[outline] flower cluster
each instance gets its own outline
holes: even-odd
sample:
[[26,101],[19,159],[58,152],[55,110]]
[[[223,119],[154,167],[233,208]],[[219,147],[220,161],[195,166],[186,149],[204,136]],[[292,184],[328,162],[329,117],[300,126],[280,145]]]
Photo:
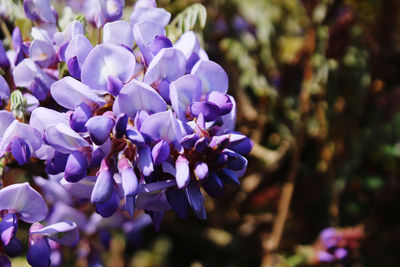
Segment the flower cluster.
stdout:
[[[24,40],[18,27],[14,29],[8,51],[0,41],[0,99],[3,109],[0,113],[0,155],[5,163],[29,164],[34,157],[36,162],[43,162],[47,178],[34,177],[34,183],[52,206],[50,214],[42,196],[27,183],[8,185],[9,181],[3,180],[3,187],[0,191],[0,232],[5,254],[11,256],[21,250],[21,244],[15,236],[18,219],[34,224],[30,227],[28,262],[33,266],[47,266],[60,261],[59,245],[75,245],[78,241],[78,230],[88,235],[101,228],[101,217],[112,217],[115,224],[131,231],[146,225],[150,218],[157,230],[160,226],[165,211],[173,209],[181,218],[186,218],[190,209],[199,219],[206,219],[202,189],[213,198],[221,195],[227,183],[237,185],[247,166],[246,156],[252,148],[252,141],[241,133],[234,131],[236,112],[235,101],[228,93],[228,76],[221,66],[209,59],[193,31],[185,32],[174,44],[167,38],[165,28],[172,16],[165,10],[157,7],[154,0],[138,0],[128,22],[121,19],[125,1],[109,0],[71,1],[102,34],[97,45],[93,45],[87,35],[85,22],[74,20],[61,32],[58,26],[58,15],[48,0],[23,0],[25,15],[37,26],[31,30],[32,41]],[[96,211],[89,220],[75,205],[89,200]],[[134,210],[144,210],[146,214],[134,215]],[[7,256],[1,256],[0,261],[8,262]],[[45,219],[48,226],[37,223]],[[128,215],[140,218],[131,221]],[[95,258],[89,250],[85,255]]]

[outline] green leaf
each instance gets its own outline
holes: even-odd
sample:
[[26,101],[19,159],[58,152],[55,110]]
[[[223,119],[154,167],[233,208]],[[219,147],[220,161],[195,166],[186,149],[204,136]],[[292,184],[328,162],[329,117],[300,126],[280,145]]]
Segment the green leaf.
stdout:
[[11,98],[11,104],[10,108],[11,110],[17,118],[22,118],[26,110],[27,106],[27,102],[26,98],[22,95],[21,91],[17,90],[13,91],[11,94],[10,100]]
[[207,17],[207,12],[205,7],[202,4],[196,3],[181,11],[166,28],[167,30],[167,35],[170,40],[174,42],[185,32],[198,29],[202,30],[205,26]]

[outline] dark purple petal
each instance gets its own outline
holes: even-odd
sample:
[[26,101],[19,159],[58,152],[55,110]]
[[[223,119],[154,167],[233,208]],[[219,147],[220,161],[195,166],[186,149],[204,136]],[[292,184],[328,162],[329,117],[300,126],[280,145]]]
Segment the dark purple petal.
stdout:
[[96,116],[91,118],[87,121],[85,125],[88,131],[92,141],[96,144],[99,145],[103,144],[109,137],[110,134],[113,128],[115,123],[114,120],[108,117],[104,116]]
[[23,165],[29,162],[30,161],[31,153],[29,146],[23,139],[19,138],[15,138],[11,143],[11,152],[14,157],[17,161],[19,165]]
[[0,231],[1,239],[4,245],[7,246],[10,242],[10,241],[14,236],[18,228],[18,224],[17,217],[15,213],[7,213],[2,219],[0,223]]
[[180,142],[185,149],[191,149],[199,138],[200,137],[196,134],[189,134],[191,135],[187,135],[181,138]]
[[160,231],[159,230],[161,226],[161,223],[163,219],[164,215],[164,212],[160,212],[152,211],[150,212],[148,212],[152,219],[153,225],[156,231]]
[[122,81],[118,78],[110,75],[109,74],[106,86],[108,92],[113,95],[116,96],[118,95],[123,86],[123,85]]
[[76,56],[75,56],[71,58],[67,61],[68,70],[72,77],[74,77],[76,79],[80,79],[81,75],[81,69],[79,65],[78,60]]
[[179,216],[180,218],[187,219],[189,204],[186,198],[184,190],[180,190],[175,188],[170,188],[166,191],[166,195],[169,202],[174,210]]
[[65,169],[68,157],[68,154],[61,153],[57,151],[56,150],[53,159],[50,160],[46,162],[46,172],[49,174],[57,174],[63,172]]
[[153,160],[150,148],[146,146],[142,146],[144,147],[138,147],[139,163],[138,161],[139,167],[144,176],[150,176],[151,174],[154,170]]
[[204,137],[203,137],[199,139],[195,142],[194,148],[199,154],[203,154],[208,148],[209,143],[208,138]]
[[12,267],[11,264],[11,263],[8,258],[7,256],[0,255],[0,266],[5,267]]
[[190,175],[189,162],[184,156],[180,155],[177,159],[175,164],[176,172],[176,180],[178,188],[182,189],[188,185],[190,181]]
[[39,100],[45,100],[47,97],[49,90],[46,86],[39,78],[35,77],[33,82],[31,83],[30,90],[35,97]]
[[196,176],[199,180],[202,180],[208,176],[208,170],[209,172],[208,165],[206,163],[202,162],[199,162],[195,164],[194,172]]
[[79,235],[78,228],[75,222],[71,221],[65,221],[52,224],[37,230],[30,231],[30,234],[39,234],[48,238],[49,238],[62,245],[73,246],[77,243],[79,239]]
[[224,187],[222,182],[220,178],[214,172],[210,172],[208,176],[203,182],[203,187],[208,194],[213,197],[217,197],[221,195],[223,192]]
[[131,141],[136,145],[139,146],[143,146],[145,145],[145,141],[144,138],[141,133],[140,133],[136,130],[132,128],[131,128],[127,130],[126,133],[127,138]]
[[46,217],[47,213],[47,206],[41,195],[36,191],[27,183],[21,183],[19,184],[14,184],[6,187],[0,190],[0,210],[9,210],[19,214],[20,218],[24,221],[28,223],[32,223],[37,222],[42,220]]
[[5,50],[3,44],[1,40],[0,42],[0,68],[7,69],[10,67],[10,63]]
[[224,183],[227,183],[235,185],[240,185],[240,182],[238,178],[233,172],[228,169],[225,168],[217,172],[217,174]]
[[220,114],[220,111],[217,105],[213,103],[209,102],[195,102],[190,105],[191,112],[192,114],[197,117],[200,113],[202,113],[206,122],[215,120]]
[[139,192],[136,199],[136,207],[140,209],[142,209],[161,212],[172,209],[167,199],[164,191],[162,191],[157,193],[151,192]]
[[[23,251],[23,247],[21,241],[17,238],[15,237],[10,240],[9,244],[4,247],[4,251],[8,257],[16,257],[20,255]],[[0,266],[5,266],[1,264],[3,264],[0,259]]]
[[81,132],[86,132],[87,130],[85,125],[88,120],[92,117],[93,113],[93,112],[90,106],[83,102],[77,106],[72,115],[69,123],[71,127],[74,131]]
[[153,147],[152,152],[152,156],[154,160],[154,165],[159,165],[165,161],[169,156],[170,152],[170,147],[168,143],[164,140],[161,140]]
[[231,150],[242,155],[248,155],[252,149],[254,144],[253,145],[253,141],[250,138],[246,137],[245,139],[237,144],[232,144],[232,143],[227,147]]
[[107,84],[108,76],[112,76],[116,77],[124,83],[130,79],[134,73],[135,67],[135,55],[123,47],[111,44],[107,44],[102,44],[95,47],[88,55],[82,67],[82,71],[81,75],[83,83],[95,90],[106,91],[107,89]]
[[129,117],[134,118],[138,110],[139,111],[145,111],[149,113],[154,113],[164,111],[167,109],[167,105],[160,95],[150,86],[148,84],[138,81],[134,79],[124,86],[117,97],[119,103],[114,103],[114,105],[118,104],[118,108],[121,113],[126,113]]
[[122,185],[122,186],[126,200],[126,205],[125,203],[126,208],[131,216],[133,216],[135,200],[134,198],[137,194],[139,191],[138,179],[131,165],[127,159],[123,158],[119,160],[118,165],[119,172],[121,173]]
[[150,45],[150,49],[153,55],[155,55],[163,48],[167,48],[172,47],[172,43],[166,36],[160,35],[162,36],[156,36]]
[[115,131],[115,137],[118,138],[122,138],[124,135],[126,131],[128,123],[129,118],[127,114],[123,113],[116,118]]
[[43,239],[40,239],[35,242],[31,242],[30,247],[27,253],[26,257],[28,262],[31,266],[38,267],[48,267],[50,264],[50,256],[51,250],[47,240],[45,238],[41,238]]
[[105,24],[103,28],[103,43],[111,43],[117,45],[124,45],[130,48],[132,48],[134,44],[134,41],[132,29],[128,22],[121,20],[117,21],[111,22]]
[[246,158],[235,152],[225,149],[224,152],[225,153],[228,155],[228,168],[232,170],[237,171],[241,170],[247,166],[247,162]]
[[204,199],[199,187],[195,184],[194,183],[190,183],[184,190],[185,194],[190,206],[191,206],[194,213],[197,217],[203,220],[207,219],[206,218],[206,212],[203,203]]
[[213,91],[217,91],[222,93],[226,93],[228,89],[229,83],[228,77],[226,73],[221,66],[216,63],[212,61],[208,61],[200,60],[193,68],[190,73],[198,77],[202,80],[203,92],[205,94]]
[[102,203],[96,203],[96,212],[102,216],[106,218],[112,216],[117,210],[118,209],[120,200],[118,196],[115,192],[112,191],[111,195],[109,198],[109,199]]
[[87,172],[87,167],[88,163],[87,158],[82,152],[78,151],[75,151],[69,155],[66,165],[64,173],[64,176],[67,181],[73,183],[78,181],[82,179],[86,176]]
[[190,105],[194,102],[201,100],[202,90],[201,80],[197,77],[193,75],[188,74],[183,76],[179,78],[175,81],[170,84],[170,95],[171,103],[176,113],[178,118],[183,121],[187,121],[186,115],[190,110]]
[[207,100],[215,104],[219,107],[220,111],[220,115],[225,115],[229,113],[232,110],[233,106],[229,96],[225,94],[215,91],[211,91],[207,96]]

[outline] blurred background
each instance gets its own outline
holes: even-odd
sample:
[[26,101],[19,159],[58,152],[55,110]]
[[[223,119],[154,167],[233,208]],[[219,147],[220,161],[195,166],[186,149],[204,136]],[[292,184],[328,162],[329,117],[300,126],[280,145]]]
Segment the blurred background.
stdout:
[[[252,138],[255,146],[249,157],[249,168],[239,187],[228,187],[223,195],[216,199],[206,198],[207,220],[202,222],[192,215],[186,220],[179,219],[173,212],[167,213],[158,233],[151,226],[127,239],[122,231],[113,229],[109,249],[99,244],[106,266],[192,266],[399,266],[400,214],[400,0],[218,0],[202,1],[180,0],[158,0],[158,6],[167,9],[174,17],[195,3],[200,3],[207,9],[207,20],[203,30],[199,25],[192,28],[197,31],[210,58],[223,66],[230,78],[229,93],[236,98],[238,112],[237,129]],[[86,266],[71,254],[67,261],[68,266]],[[126,1],[128,17],[135,1]]]

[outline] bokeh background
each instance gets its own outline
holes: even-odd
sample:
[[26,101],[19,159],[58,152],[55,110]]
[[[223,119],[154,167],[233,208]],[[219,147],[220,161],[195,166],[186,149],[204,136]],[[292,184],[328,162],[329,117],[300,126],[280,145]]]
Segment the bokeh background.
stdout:
[[[400,0],[218,0],[202,1],[180,0],[158,0],[157,4],[171,12],[173,18],[193,3],[201,3],[207,10],[207,21],[203,30],[195,27],[210,58],[223,66],[230,78],[230,93],[236,98],[238,111],[237,129],[251,137],[255,146],[250,155],[247,174],[242,178],[240,187],[228,187],[223,195],[216,199],[206,198],[207,220],[202,222],[193,216],[183,221],[170,211],[166,216],[158,233],[151,226],[127,239],[121,229],[113,229],[109,249],[99,242],[98,247],[107,266],[196,266],[399,266],[400,212]],[[319,233],[330,226],[348,234],[350,241],[347,247],[349,254],[345,262],[325,263],[318,262],[316,254],[320,248]],[[74,253],[66,251],[69,256],[64,266],[86,266],[83,262],[75,261]],[[135,1],[127,1],[127,17]],[[66,1],[57,1],[60,6]]]

